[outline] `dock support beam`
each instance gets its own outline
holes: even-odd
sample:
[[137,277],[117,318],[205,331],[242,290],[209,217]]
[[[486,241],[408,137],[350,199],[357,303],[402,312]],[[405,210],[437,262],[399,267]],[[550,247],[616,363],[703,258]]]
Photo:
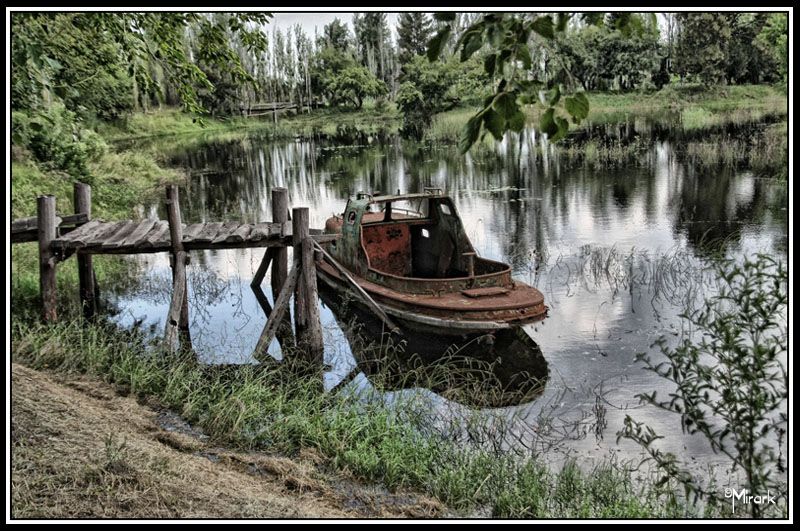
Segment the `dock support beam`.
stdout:
[[[95,279],[92,255],[78,250],[77,257],[77,262],[79,282],[79,297],[84,318],[90,321],[94,319],[97,307]],[[91,187],[87,184],[76,182],[73,190],[74,208],[75,214],[86,214],[86,218],[87,222],[91,220]]]
[[[276,300],[282,288],[286,281],[288,273],[288,249],[285,247],[276,247],[266,250],[272,253],[272,264],[271,283],[274,301]],[[275,223],[281,223],[284,227],[289,220],[289,207],[288,190],[285,188],[276,188],[272,190],[272,221]]]
[[171,241],[171,261],[173,276],[173,290],[165,332],[165,341],[169,349],[174,349],[176,335],[180,335],[181,346],[184,351],[191,351],[191,339],[189,329],[188,294],[186,272],[186,266],[188,262],[188,255],[184,249],[182,241],[183,233],[179,202],[179,194],[177,185],[168,185],[167,192],[168,219]]
[[56,203],[54,195],[39,196],[37,200],[37,219],[39,254],[40,286],[40,292],[42,304],[42,320],[47,323],[52,323],[57,320],[56,273],[56,260],[51,250],[51,243],[56,237],[57,226],[56,219]]
[[298,279],[294,301],[296,338],[298,346],[306,353],[306,362],[313,366],[322,366],[324,346],[319,311],[313,241],[310,237],[309,230],[309,210],[306,206],[292,209],[292,230],[294,251],[295,257],[299,256],[300,273]]

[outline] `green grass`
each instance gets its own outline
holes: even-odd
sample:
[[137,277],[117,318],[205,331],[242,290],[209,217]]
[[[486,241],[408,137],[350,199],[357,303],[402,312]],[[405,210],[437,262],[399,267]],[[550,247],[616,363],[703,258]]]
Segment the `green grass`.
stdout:
[[342,128],[355,128],[366,133],[397,129],[400,117],[394,106],[378,107],[365,105],[361,110],[335,109],[316,109],[311,112],[280,116],[276,122],[269,116],[253,117],[207,118],[199,119],[174,108],[169,108],[143,113],[137,113],[113,124],[98,124],[98,131],[111,142],[183,135],[209,135],[213,134],[257,131],[262,134],[267,133],[276,138],[289,138],[294,136],[320,133],[325,134],[334,134]]
[[605,517],[609,518],[676,517],[687,515],[685,505],[665,503],[669,498],[668,486],[656,488],[652,483],[636,484],[629,469],[609,461],[586,473],[571,462],[554,472],[534,457],[523,458],[482,450],[421,433],[413,421],[414,401],[401,399],[390,407],[381,400],[363,400],[346,393],[332,395],[319,393],[318,383],[281,366],[208,367],[199,365],[192,360],[146,347],[140,336],[105,324],[85,325],[77,321],[45,326],[14,317],[12,321],[13,359],[34,368],[92,375],[117,385],[119,391],[156,399],[200,427],[218,443],[248,449],[257,449],[293,456],[305,447],[317,449],[332,467],[368,481],[379,481],[390,489],[411,488],[433,495],[464,516],[478,509],[489,510],[494,517]]
[[[706,128],[732,123],[756,122],[769,115],[786,115],[788,111],[788,100],[786,95],[773,87],[764,85],[745,85],[739,86],[703,88],[698,86],[669,86],[655,93],[589,93],[590,113],[584,124],[594,124],[613,123],[627,120],[633,117],[648,117],[667,120],[679,119],[684,129],[688,130]],[[467,121],[479,109],[467,108],[458,108],[435,116],[431,128],[426,136],[430,141],[457,141],[461,131]],[[525,108],[528,123],[536,125],[544,109],[539,105]]]

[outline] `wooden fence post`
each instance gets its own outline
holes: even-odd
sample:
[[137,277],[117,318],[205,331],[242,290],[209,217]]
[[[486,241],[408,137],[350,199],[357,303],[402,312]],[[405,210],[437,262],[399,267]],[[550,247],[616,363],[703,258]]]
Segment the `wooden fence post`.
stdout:
[[[79,296],[83,313],[85,319],[90,320],[94,318],[97,306],[95,280],[92,255],[86,252],[78,251],[77,256],[77,262],[79,281]],[[86,221],[91,221],[91,187],[87,184],[76,182],[73,189],[74,208],[75,214],[86,214]]]
[[316,271],[314,263],[314,253],[313,242],[309,234],[309,210],[306,206],[292,209],[292,232],[295,257],[299,257],[300,272],[295,293],[295,321],[297,344],[307,352],[307,362],[313,365],[322,364],[324,347],[319,312],[317,294]]
[[51,241],[56,238],[57,225],[56,218],[56,204],[54,196],[39,196],[37,200],[37,218],[39,253],[40,285],[40,293],[42,304],[42,318],[45,323],[55,322],[57,318],[56,275],[56,260],[51,250]]
[[186,265],[188,261],[188,255],[184,249],[182,241],[183,233],[179,201],[179,194],[177,185],[168,185],[167,192],[168,221],[171,241],[171,262],[173,274],[173,291],[165,331],[165,341],[170,349],[174,348],[175,338],[179,332],[183,350],[191,350],[191,339],[189,331],[188,294],[186,272]]

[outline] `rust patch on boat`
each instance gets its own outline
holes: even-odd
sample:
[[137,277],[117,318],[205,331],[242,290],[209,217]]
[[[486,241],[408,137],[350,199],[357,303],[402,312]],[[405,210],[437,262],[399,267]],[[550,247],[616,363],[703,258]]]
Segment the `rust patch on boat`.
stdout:
[[393,223],[395,224],[362,225],[362,237],[369,261],[370,267],[396,276],[405,276],[411,274],[411,235],[408,225]]

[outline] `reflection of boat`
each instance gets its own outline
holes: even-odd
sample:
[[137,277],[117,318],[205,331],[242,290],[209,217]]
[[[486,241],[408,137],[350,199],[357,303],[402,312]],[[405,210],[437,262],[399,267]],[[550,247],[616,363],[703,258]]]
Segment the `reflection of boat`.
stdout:
[[472,407],[505,407],[528,402],[540,396],[544,389],[548,374],[547,363],[539,347],[521,327],[458,340],[452,337],[414,334],[406,331],[401,334],[385,333],[379,319],[339,296],[329,288],[321,287],[319,293],[322,300],[330,308],[348,339],[357,365],[344,382],[363,372],[376,388],[390,391],[420,387],[430,389],[445,398]]
[[462,335],[508,329],[545,318],[546,308],[541,291],[512,279],[510,265],[477,256],[465,232],[452,200],[437,189],[426,189],[425,193],[385,196],[375,196],[361,193],[349,201],[342,215],[328,218],[325,232],[341,234],[340,238],[329,246],[329,260],[317,261],[318,278],[334,289],[344,292],[356,282],[384,313],[415,331],[432,331],[439,334]]

